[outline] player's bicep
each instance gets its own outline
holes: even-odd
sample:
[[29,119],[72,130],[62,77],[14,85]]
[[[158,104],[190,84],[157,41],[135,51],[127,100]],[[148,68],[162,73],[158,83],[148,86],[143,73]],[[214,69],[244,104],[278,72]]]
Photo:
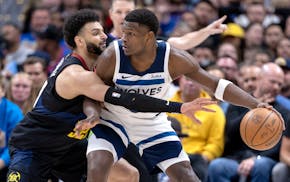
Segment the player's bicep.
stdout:
[[95,67],[95,71],[98,76],[106,83],[110,83],[113,77],[114,72],[115,68],[116,60],[115,62],[116,57],[115,56],[115,52],[113,44],[111,44],[98,58],[97,63]]
[[177,49],[173,49],[170,56],[170,62],[169,66],[170,72],[173,78],[175,78],[181,75],[185,75],[188,77],[213,90],[215,89],[218,79],[215,77],[209,74],[205,70],[200,67],[198,63],[195,59],[193,59],[195,58],[185,51],[182,51]]
[[78,93],[78,95],[84,95],[94,100],[103,102],[104,101],[104,97],[106,92],[109,87],[104,84],[104,82],[93,72],[88,71],[84,72],[81,72],[75,79],[76,83],[79,83],[76,89]]

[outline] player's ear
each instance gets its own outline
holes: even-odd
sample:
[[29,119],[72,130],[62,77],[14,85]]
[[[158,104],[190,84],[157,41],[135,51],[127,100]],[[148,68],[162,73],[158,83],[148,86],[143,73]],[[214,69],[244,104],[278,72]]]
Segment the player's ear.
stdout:
[[153,31],[149,31],[146,36],[147,40],[155,40],[155,35]]
[[83,44],[83,39],[81,37],[77,36],[76,37],[75,35],[74,40],[77,46],[82,46]]

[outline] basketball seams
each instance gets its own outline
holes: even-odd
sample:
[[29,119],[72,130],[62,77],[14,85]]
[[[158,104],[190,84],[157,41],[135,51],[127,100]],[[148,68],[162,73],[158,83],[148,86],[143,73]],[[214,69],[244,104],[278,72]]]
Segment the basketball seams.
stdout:
[[[256,128],[258,129],[256,130],[254,135],[251,139],[251,145],[253,146],[255,146],[262,145],[260,144],[254,145],[253,141],[261,129],[262,128],[266,125],[265,124],[270,116],[273,112],[272,110],[264,119],[261,123],[259,127],[260,128]],[[264,142],[261,144],[265,143],[267,142],[268,141]]]
[[[248,143],[250,142],[246,139],[248,139],[247,135],[247,131],[246,133],[247,129],[248,123],[257,110],[254,110],[254,112],[251,112],[250,115],[247,119],[245,124],[243,125],[245,125],[243,129],[244,129],[244,135],[241,136],[244,136],[244,141],[245,139],[246,143]],[[246,116],[248,114],[247,112]],[[241,123],[242,125],[242,122]]]

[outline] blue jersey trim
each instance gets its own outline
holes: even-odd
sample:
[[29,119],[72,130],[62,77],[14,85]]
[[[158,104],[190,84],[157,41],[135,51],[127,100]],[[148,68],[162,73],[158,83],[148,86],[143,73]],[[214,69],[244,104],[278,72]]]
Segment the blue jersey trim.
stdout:
[[117,84],[124,85],[150,85],[161,84],[165,83],[165,80],[163,79],[146,80],[142,80],[132,81],[117,79],[116,82]]
[[125,152],[127,147],[126,146],[123,142],[121,138],[113,129],[108,126],[101,124],[99,124],[92,128],[92,131],[97,138],[102,138],[106,140],[113,145],[116,151],[119,160],[122,157]]
[[127,133],[122,125],[117,123],[110,120],[105,119],[102,117],[99,118],[113,125],[121,130],[122,132],[128,139],[129,141],[129,135],[128,137]]
[[151,142],[155,140],[169,136],[177,136],[175,132],[171,131],[169,132],[164,132],[154,136],[141,141],[135,145],[138,147],[142,144],[145,144]]

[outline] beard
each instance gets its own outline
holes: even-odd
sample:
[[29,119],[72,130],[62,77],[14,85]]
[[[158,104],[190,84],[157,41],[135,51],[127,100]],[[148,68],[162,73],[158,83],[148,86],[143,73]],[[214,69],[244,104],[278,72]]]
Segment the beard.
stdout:
[[92,43],[87,43],[87,51],[92,54],[99,55],[104,51],[99,47]]

